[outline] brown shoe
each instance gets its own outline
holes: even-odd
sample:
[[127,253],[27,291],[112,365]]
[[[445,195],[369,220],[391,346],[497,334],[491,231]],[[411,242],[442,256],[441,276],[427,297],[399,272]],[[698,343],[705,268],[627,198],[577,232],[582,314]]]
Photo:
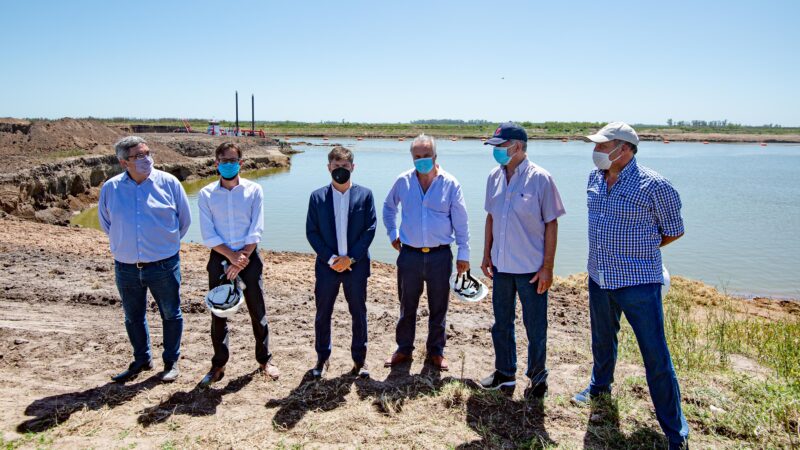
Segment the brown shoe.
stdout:
[[209,387],[210,385],[219,381],[224,377],[225,371],[225,367],[212,367],[211,369],[204,377],[199,383],[201,387]]
[[280,375],[280,370],[274,365],[268,362],[260,365],[259,370],[260,372],[269,377],[273,380],[279,379]]
[[411,355],[403,354],[405,353],[396,352],[391,355],[391,357],[386,360],[383,367],[392,367],[412,360],[413,359]]
[[449,371],[449,365],[447,361],[444,356],[440,355],[434,355],[429,357],[429,359],[435,368],[441,371]]

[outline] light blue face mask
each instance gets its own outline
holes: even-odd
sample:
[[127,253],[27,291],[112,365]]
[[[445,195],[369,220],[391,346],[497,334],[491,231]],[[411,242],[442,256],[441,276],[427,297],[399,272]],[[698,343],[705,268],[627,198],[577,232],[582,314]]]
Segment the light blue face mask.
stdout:
[[499,164],[504,166],[508,164],[512,158],[507,152],[508,148],[502,147],[493,147],[493,154],[494,158]]
[[218,170],[221,176],[225,179],[229,180],[235,178],[238,174],[240,169],[240,165],[237,161],[236,163],[220,163],[218,166]]
[[414,165],[417,171],[422,174],[426,174],[432,171],[434,167],[433,158],[422,158],[414,160]]

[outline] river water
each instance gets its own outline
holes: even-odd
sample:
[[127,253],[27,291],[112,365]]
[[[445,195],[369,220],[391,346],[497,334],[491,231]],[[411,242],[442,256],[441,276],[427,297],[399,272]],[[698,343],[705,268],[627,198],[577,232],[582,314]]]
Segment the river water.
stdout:
[[[642,142],[637,157],[639,164],[652,168],[671,180],[682,197],[686,235],[663,250],[665,263],[672,273],[704,281],[730,293],[800,298],[800,145],[719,144]],[[293,156],[291,169],[283,172],[261,172],[253,175],[265,190],[265,229],[262,244],[267,249],[312,252],[304,234],[309,192],[331,181],[326,166],[329,147],[295,145],[296,149],[305,151]],[[529,159],[552,173],[568,213],[559,220],[559,235],[555,271],[558,276],[586,271],[587,235],[586,180],[592,166],[590,144],[576,141],[530,141],[528,148]],[[393,263],[397,253],[389,244],[381,219],[381,204],[398,173],[412,167],[408,141],[377,139],[362,140],[333,138],[329,140],[294,138],[314,144],[340,143],[354,150],[356,167],[352,180],[373,190],[378,211],[378,232],[370,250],[374,259]],[[479,272],[485,214],[483,207],[486,176],[495,165],[490,148],[475,140],[438,140],[439,165],[458,178],[463,187],[470,219],[472,266]],[[186,185],[192,204],[193,218],[197,217],[196,192],[207,180]],[[88,211],[76,219],[84,225],[96,226],[96,212]],[[195,221],[184,240],[200,242],[199,224]]]

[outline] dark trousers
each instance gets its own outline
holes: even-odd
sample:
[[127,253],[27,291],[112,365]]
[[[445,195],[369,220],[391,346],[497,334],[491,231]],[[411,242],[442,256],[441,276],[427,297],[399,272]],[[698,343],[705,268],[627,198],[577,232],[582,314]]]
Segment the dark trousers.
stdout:
[[[272,355],[269,351],[269,336],[265,305],[263,294],[263,264],[258,254],[258,250],[254,250],[250,256],[250,263],[238,274],[246,286],[243,292],[250,317],[255,341],[255,355],[259,364],[265,364],[270,360]],[[212,359],[212,366],[216,368],[225,366],[229,358],[228,337],[228,322],[226,318],[221,318],[212,314],[211,333],[214,355]],[[212,250],[207,266],[209,278],[209,290],[228,281],[224,274],[222,262],[227,260],[224,256]]]
[[445,329],[450,289],[449,280],[452,270],[452,252],[450,248],[438,249],[428,253],[423,253],[403,246],[397,259],[398,290],[400,305],[400,316],[396,330],[397,351],[410,356],[413,352],[415,336],[418,304],[425,285],[427,285],[429,316],[428,321],[429,329],[426,347],[429,356],[443,356],[446,339]]
[[354,362],[359,365],[363,365],[365,361],[368,341],[366,300],[367,296],[367,282],[369,274],[369,260],[362,260],[353,265],[351,270],[339,273],[333,270],[326,264],[317,260],[315,264],[315,301],[316,305],[315,328],[315,348],[320,362],[325,361],[330,357],[332,347],[331,330],[331,322],[335,301],[342,286],[352,320],[351,356]]

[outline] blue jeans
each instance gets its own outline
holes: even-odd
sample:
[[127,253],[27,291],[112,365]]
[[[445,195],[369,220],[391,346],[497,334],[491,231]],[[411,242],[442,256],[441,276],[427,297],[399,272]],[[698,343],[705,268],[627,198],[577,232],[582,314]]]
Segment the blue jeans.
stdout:
[[686,440],[688,433],[688,425],[682,412],[679,386],[665,338],[664,323],[660,284],[645,284],[615,289],[603,289],[589,278],[589,299],[592,341],[593,365],[591,383],[589,387],[591,396],[611,391],[617,356],[617,336],[620,326],[620,319],[623,311],[634,332],[644,361],[650,395],[656,411],[657,420],[672,446],[678,445]]
[[492,337],[496,356],[495,361],[495,369],[508,377],[514,377],[517,369],[515,331],[515,308],[517,294],[519,296],[522,308],[522,317],[528,340],[528,368],[526,374],[534,385],[547,381],[548,371],[546,367],[547,319],[548,292],[537,294],[538,282],[533,284],[529,282],[535,274],[512,274],[499,272],[493,266],[493,280],[492,303],[495,322],[492,328]]
[[147,290],[149,289],[158,306],[163,325],[163,349],[162,357],[165,364],[174,363],[179,359],[183,320],[180,308],[180,286],[181,280],[179,254],[169,258],[137,269],[136,264],[128,264],[115,261],[115,278],[125,315],[125,327],[134,352],[134,364],[141,365],[148,363],[152,358],[146,313],[147,309]]

